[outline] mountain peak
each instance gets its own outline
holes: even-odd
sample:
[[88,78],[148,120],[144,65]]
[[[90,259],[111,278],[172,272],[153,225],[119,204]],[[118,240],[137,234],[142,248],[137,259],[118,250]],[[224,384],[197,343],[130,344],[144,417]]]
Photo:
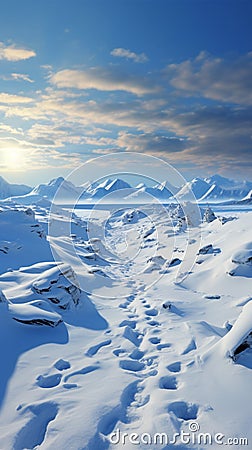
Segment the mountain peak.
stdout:
[[50,186],[60,186],[64,181],[65,183],[65,179],[62,177],[58,177],[56,178],[51,180],[48,184]]

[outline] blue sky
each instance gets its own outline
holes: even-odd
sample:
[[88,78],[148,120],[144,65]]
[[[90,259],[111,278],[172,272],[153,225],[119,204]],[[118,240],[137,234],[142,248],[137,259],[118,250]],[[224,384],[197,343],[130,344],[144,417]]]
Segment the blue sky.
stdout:
[[241,178],[250,178],[251,168],[252,70],[252,33],[251,29],[252,3],[246,0],[74,0],[70,1],[46,0],[10,0],[1,4],[0,27],[0,173],[10,181],[24,181],[35,184],[59,175],[64,175],[90,158],[116,152],[123,156],[124,152],[137,152],[158,157],[172,164],[188,178],[216,173]]

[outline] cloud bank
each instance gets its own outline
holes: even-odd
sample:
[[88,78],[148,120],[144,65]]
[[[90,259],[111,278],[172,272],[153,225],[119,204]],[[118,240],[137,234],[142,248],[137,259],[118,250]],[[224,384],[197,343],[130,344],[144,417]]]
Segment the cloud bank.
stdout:
[[152,85],[151,84],[147,77],[140,77],[130,74],[120,72],[114,69],[94,67],[86,70],[75,70],[67,69],[59,71],[51,76],[50,79],[51,83],[55,85],[59,88],[72,88],[84,90],[93,89],[100,91],[124,91],[141,96],[147,94],[153,93],[157,91],[157,87]]

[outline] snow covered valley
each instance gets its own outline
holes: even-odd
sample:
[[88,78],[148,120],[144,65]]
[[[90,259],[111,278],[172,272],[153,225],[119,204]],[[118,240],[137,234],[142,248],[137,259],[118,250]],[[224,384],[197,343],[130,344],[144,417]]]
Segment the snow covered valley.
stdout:
[[[216,206],[214,211],[201,209],[202,222],[190,224],[181,208],[148,206],[101,209],[77,209],[74,214],[57,206],[50,211],[50,201],[36,199],[33,205],[23,206],[11,200],[0,202],[0,329],[1,337],[0,404],[1,408],[0,431],[0,450],[45,449],[91,450],[147,448],[152,449],[217,449],[220,445],[242,447],[247,438],[247,449],[252,441],[250,396],[252,369],[252,274],[251,207],[225,207],[225,212]],[[199,433],[209,433],[208,441],[200,440]]]

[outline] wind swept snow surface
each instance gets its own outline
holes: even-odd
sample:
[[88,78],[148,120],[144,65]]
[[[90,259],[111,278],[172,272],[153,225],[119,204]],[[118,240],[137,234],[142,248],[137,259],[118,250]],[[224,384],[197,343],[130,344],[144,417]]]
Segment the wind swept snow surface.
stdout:
[[[230,437],[239,449],[243,447],[241,439],[248,439],[247,449],[252,441],[251,422],[252,409],[250,400],[252,360],[251,290],[252,286],[251,245],[251,211],[225,211],[225,221],[217,208],[211,207],[196,214],[193,205],[185,201],[184,205],[129,207],[119,207],[70,210],[50,207],[47,202],[23,206],[14,201],[0,203],[0,359],[0,450],[42,449],[47,450],[63,449],[80,450],[131,449],[136,448],[154,450],[220,448],[215,439],[216,433],[220,433],[223,446],[230,448]],[[92,186],[93,190],[114,188],[111,179],[102,186]],[[208,433],[208,442],[197,441],[199,433]],[[183,442],[183,433],[189,433],[190,443]]]

